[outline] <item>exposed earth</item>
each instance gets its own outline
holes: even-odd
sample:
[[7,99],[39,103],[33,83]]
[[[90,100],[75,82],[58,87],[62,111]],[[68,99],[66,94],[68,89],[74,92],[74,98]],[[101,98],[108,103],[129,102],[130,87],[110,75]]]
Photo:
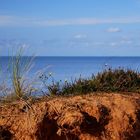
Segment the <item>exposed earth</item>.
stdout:
[[3,104],[0,107],[0,140],[140,140],[140,94],[132,94],[102,93],[95,94],[81,95],[66,97],[56,97],[49,99],[38,100],[33,103],[29,102],[19,101],[13,103]]

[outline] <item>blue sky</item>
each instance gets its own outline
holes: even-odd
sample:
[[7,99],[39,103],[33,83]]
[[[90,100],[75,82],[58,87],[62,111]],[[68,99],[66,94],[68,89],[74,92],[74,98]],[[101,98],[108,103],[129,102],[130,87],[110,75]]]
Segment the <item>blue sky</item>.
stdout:
[[140,56],[140,0],[0,0],[0,55],[9,55],[16,50],[17,47],[23,47],[26,51],[26,55],[31,55],[33,54],[41,56]]

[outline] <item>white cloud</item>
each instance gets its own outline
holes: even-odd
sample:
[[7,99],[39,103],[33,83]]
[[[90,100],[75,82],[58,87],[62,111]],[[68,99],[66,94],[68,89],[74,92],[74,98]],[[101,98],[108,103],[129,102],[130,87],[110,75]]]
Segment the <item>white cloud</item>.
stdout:
[[113,33],[120,32],[121,32],[121,29],[117,27],[112,27],[108,29],[107,32]]
[[[0,47],[6,49],[15,48],[21,48],[25,49],[26,47],[26,49],[30,47],[30,44],[27,42],[19,40],[13,39],[9,40],[5,39],[0,39]],[[16,50],[17,49],[15,49],[15,50]]]
[[0,15],[0,26],[30,26],[35,24],[35,23],[33,19],[26,18],[22,18],[13,16],[6,16]]
[[78,34],[73,37],[76,39],[82,39],[87,38],[87,35],[85,34]]
[[133,41],[131,40],[121,40],[121,42],[119,43],[126,44],[132,44]]
[[111,42],[109,42],[109,45],[113,47],[118,46],[127,46],[125,45],[130,46],[131,46],[131,45],[133,42],[133,40],[125,38],[121,38],[123,39],[117,41]]
[[125,24],[136,23],[140,23],[140,18],[130,18],[132,17],[128,18],[124,17],[125,18],[115,18],[105,19],[89,18],[84,18],[70,19],[66,19],[52,20],[48,20],[44,21],[46,20],[36,22],[38,25],[43,26],[57,26],[72,25],[90,25],[105,24],[120,23]]
[[116,42],[112,42],[108,44],[113,47],[114,47],[118,45],[118,43]]
[[100,45],[98,46],[102,45],[105,45],[105,42],[94,42],[93,45]]
[[130,38],[126,36],[123,36],[120,42],[122,44],[132,44],[133,43],[133,39]]
[[0,15],[0,25],[10,24],[13,20],[13,17],[9,16],[4,16]]
[[74,25],[88,25],[105,24],[120,23],[125,24],[136,23],[140,23],[140,17],[135,17],[137,18],[131,17],[115,18],[102,19],[96,18],[83,18],[67,19],[41,19],[31,18],[23,17],[25,18],[20,17],[5,15],[0,15],[0,26],[41,26],[45,27],[52,26],[57,26]]

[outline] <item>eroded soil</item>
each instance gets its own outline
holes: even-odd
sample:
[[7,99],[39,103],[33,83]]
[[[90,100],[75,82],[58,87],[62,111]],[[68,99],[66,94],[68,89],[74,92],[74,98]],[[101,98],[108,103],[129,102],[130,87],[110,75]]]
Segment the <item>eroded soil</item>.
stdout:
[[38,101],[32,104],[28,105],[25,102],[21,101],[10,104],[1,105],[0,110],[0,140],[140,140],[140,94],[113,94],[101,93],[99,94],[92,94],[80,96],[68,97],[60,97],[47,100]]

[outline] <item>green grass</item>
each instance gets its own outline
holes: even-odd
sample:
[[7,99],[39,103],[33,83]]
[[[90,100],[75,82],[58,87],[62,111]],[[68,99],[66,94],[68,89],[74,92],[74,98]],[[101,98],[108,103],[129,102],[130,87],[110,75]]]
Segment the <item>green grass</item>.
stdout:
[[54,82],[50,85],[47,86],[48,90],[50,95],[70,95],[81,94],[85,94],[93,92],[138,92],[139,94],[140,90],[140,75],[138,72],[128,69],[124,69],[118,68],[120,69],[111,69],[103,70],[105,71],[98,73],[95,77],[94,75],[89,78],[85,79],[80,77],[80,78],[75,80],[71,82],[64,82],[62,85],[62,82],[58,82],[54,83]]

